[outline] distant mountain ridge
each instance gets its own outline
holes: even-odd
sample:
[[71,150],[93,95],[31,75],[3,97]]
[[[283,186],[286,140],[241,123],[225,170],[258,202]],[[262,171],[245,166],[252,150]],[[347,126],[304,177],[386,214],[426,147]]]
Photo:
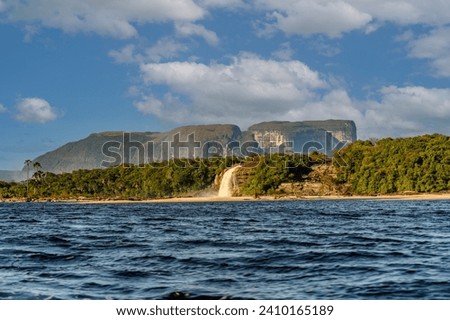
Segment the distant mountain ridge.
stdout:
[[[262,153],[270,151],[270,148],[286,147],[292,151],[301,152],[304,145],[310,143],[318,149],[322,145],[326,151],[341,142],[354,142],[357,138],[355,122],[349,120],[329,120],[325,121],[283,122],[278,121],[261,123],[250,126],[247,131],[242,131],[238,126],[231,124],[198,125],[178,127],[168,132],[112,132],[94,133],[85,138],[78,141],[68,143],[33,160],[40,163],[43,171],[57,173],[70,172],[81,169],[92,169],[105,167],[105,164],[114,164],[120,155],[121,161],[136,164],[141,163],[144,158],[145,163],[172,158],[204,157],[205,153],[222,155],[233,154],[242,155],[242,150],[238,147],[247,144]],[[178,144],[180,148],[179,153],[171,149]]]
[[26,179],[26,173],[23,171],[4,170],[0,170],[0,181],[12,182],[13,181],[22,181]]

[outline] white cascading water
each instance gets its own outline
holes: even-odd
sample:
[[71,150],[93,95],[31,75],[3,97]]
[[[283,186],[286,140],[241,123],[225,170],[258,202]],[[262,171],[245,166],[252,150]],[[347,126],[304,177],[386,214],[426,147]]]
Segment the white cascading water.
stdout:
[[239,168],[241,166],[235,166],[235,167],[228,169],[224,174],[221,182],[219,191],[218,196],[221,197],[232,197],[233,195],[233,191],[235,183],[234,180],[235,180],[234,175],[235,170]]

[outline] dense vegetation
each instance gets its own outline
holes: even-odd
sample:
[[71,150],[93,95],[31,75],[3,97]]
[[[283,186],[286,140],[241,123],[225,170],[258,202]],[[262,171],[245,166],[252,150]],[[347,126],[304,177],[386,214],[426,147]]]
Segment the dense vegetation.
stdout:
[[246,195],[261,195],[277,193],[277,189],[283,182],[294,182],[303,180],[303,176],[307,175],[311,171],[314,164],[323,163],[327,161],[325,155],[314,153],[309,156],[310,157],[297,154],[293,155],[285,155],[275,154],[270,156],[256,157],[257,161],[256,162],[248,161],[247,166],[251,165],[252,169],[249,171],[247,181],[243,184],[242,193]]
[[338,182],[350,184],[350,191],[359,194],[378,194],[397,193],[410,191],[419,192],[437,192],[450,190],[450,137],[436,134],[410,138],[393,139],[389,138],[380,140],[375,143],[368,141],[359,141],[352,144],[335,155],[336,163],[339,168]]
[[[214,180],[217,171],[223,169],[231,159],[217,159],[216,161],[212,160],[206,163],[200,160],[179,160],[157,163],[143,167],[128,165],[105,169],[85,170],[79,170],[72,173],[56,174],[50,173],[35,175],[29,182],[28,198],[72,198],[76,197],[137,199],[166,197],[205,189],[211,185]],[[27,188],[26,183],[14,183],[10,184],[2,183],[0,187],[0,197],[8,198],[13,197],[27,197]]]
[[[255,156],[244,158],[224,158],[185,160],[173,160],[140,167],[128,165],[113,168],[92,170],[83,170],[58,175],[37,170],[28,182],[18,183],[0,182],[0,198],[66,199],[84,197],[88,198],[145,199],[192,195],[206,189],[211,189],[217,176],[227,168],[240,163],[245,170],[244,180],[241,184],[241,193],[248,195],[255,195],[275,194],[281,183],[302,181],[311,171],[314,165],[328,162],[324,155],[314,153],[309,156],[301,155],[279,155]],[[408,192],[437,192],[450,190],[450,137],[439,135],[428,135],[419,137],[396,139],[383,139],[374,143],[370,141],[358,141],[341,150],[335,154],[334,163],[337,169],[336,183],[345,186],[350,193],[369,195]],[[35,170],[40,168],[34,163]]]
[[173,160],[141,167],[129,165],[106,169],[84,170],[79,170],[72,173],[59,174],[36,172],[28,183],[28,192],[26,183],[0,183],[0,198],[27,198],[40,199],[44,198],[65,199],[82,197],[91,198],[140,199],[162,198],[183,195],[191,195],[203,190],[211,188],[217,175],[235,164],[241,164],[252,172],[252,177],[246,185],[246,190],[252,194],[265,194],[277,188],[281,182],[301,178],[301,174],[308,169],[303,165],[309,162],[308,157],[298,156],[256,156],[247,158],[218,158],[206,160],[197,159],[193,160]]

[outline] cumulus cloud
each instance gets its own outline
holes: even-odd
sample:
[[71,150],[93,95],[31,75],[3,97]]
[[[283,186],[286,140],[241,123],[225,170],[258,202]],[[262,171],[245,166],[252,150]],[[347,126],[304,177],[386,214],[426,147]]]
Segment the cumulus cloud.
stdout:
[[348,92],[337,83],[329,80],[299,61],[293,60],[286,61],[266,60],[250,54],[243,54],[236,57],[228,64],[204,64],[192,62],[149,63],[140,65],[142,76],[148,89],[155,85],[166,87],[166,93],[161,96],[154,94],[146,95],[134,105],[140,112],[178,123],[185,123],[186,119],[192,122],[204,123],[225,122],[236,123],[244,128],[249,125],[260,121],[275,120],[298,121],[320,119],[353,119],[357,124],[361,138],[414,135],[426,133],[440,132],[450,134],[450,89],[440,89],[415,86],[403,87],[392,86],[381,88],[374,98],[360,101],[352,99]]
[[403,0],[399,1],[385,0],[374,1],[364,0],[246,0],[146,0],[113,1],[107,0],[36,0],[30,1],[0,0],[0,10],[7,10],[10,21],[19,21],[31,24],[38,22],[46,27],[59,28],[67,32],[91,32],[116,37],[129,38],[137,35],[136,25],[155,22],[173,21],[179,23],[181,29],[193,35],[201,36],[211,43],[217,42],[215,33],[195,23],[206,16],[209,9],[240,9],[251,10],[255,13],[269,16],[269,21],[264,28],[271,30],[270,26],[290,34],[308,35],[313,34],[325,34],[331,37],[336,37],[353,30],[373,31],[380,22],[390,22],[403,25],[424,24],[435,26],[444,26],[450,23],[450,2],[440,0]]
[[46,100],[39,98],[25,98],[20,100],[16,107],[18,112],[16,118],[18,121],[25,122],[46,123],[54,120],[58,117],[54,109]]
[[8,111],[7,110],[5,106],[4,108],[4,105],[0,103],[0,113]]
[[198,36],[204,38],[205,41],[209,44],[214,46],[218,44],[219,43],[219,39],[216,33],[212,31],[208,30],[203,26],[191,23],[185,23],[187,22],[183,23],[177,23],[176,26],[176,30],[179,35],[188,37],[193,36]]
[[151,114],[155,115],[159,117],[163,117],[163,107],[164,107],[162,102],[156,98],[152,96],[146,96],[140,101],[135,103],[136,108],[140,111],[145,114]]
[[310,99],[314,96],[313,90],[327,86],[318,73],[311,70],[304,64],[298,61],[285,61],[263,60],[253,55],[242,55],[235,58],[231,64],[212,64],[208,65],[191,62],[176,62],[157,64],[142,64],[141,71],[144,79],[148,85],[165,85],[174,93],[188,98],[193,108],[192,113],[193,118],[219,118],[227,114],[237,117],[243,112],[248,117],[260,118],[273,112],[272,107],[276,105],[278,113],[282,113]]
[[404,25],[413,24],[424,24],[436,26],[447,24],[450,20],[450,5],[449,1],[433,0],[424,1],[420,0],[402,0],[398,1],[386,0],[373,1],[361,0],[345,0],[350,4],[356,7],[357,9],[367,13],[378,20],[391,22]]
[[310,101],[308,101],[304,104],[292,109],[288,113],[286,119],[308,120],[325,119],[349,119],[360,123],[363,119],[363,116],[357,105],[350,97],[344,89],[334,88],[324,94],[317,99]]
[[410,56],[414,58],[426,59],[431,61],[432,71],[435,76],[450,77],[450,27],[443,27],[432,31],[428,34],[415,39],[409,39]]
[[450,121],[450,89],[444,89],[428,88],[417,86],[402,87],[392,86],[381,88],[380,92],[381,98],[377,101],[368,101],[364,102],[365,108],[363,128],[367,135],[378,136],[382,136],[415,135],[425,133],[431,133],[440,132],[446,134],[450,134],[450,127],[448,124]]
[[239,120],[241,125],[245,126],[257,120],[265,120],[274,117],[274,112],[280,117],[287,116],[290,111],[318,98],[317,91],[327,88],[327,84],[320,75],[299,61],[286,61],[264,60],[256,56],[248,54],[244,54],[232,59],[231,64],[203,64],[191,62],[150,63],[141,65],[142,76],[147,86],[158,85],[166,86],[171,95],[160,99],[155,103],[155,97],[147,98],[136,105],[139,110],[169,120],[173,120],[173,115],[181,113],[188,115],[190,120],[200,122],[231,121]]
[[205,15],[206,11],[192,0],[178,0],[174,1],[160,0],[149,0],[145,1],[139,0],[120,1],[100,0],[93,1],[89,0],[41,0],[25,1],[5,0],[8,6],[9,20],[14,21],[20,21],[28,23],[38,22],[47,27],[59,28],[67,32],[89,32],[121,38],[129,38],[138,35],[134,24],[139,23],[174,21],[196,21]]
[[264,0],[263,3],[269,8],[274,10],[270,16],[276,21],[276,26],[285,33],[307,35],[322,33],[332,37],[337,37],[346,32],[366,26],[372,19],[370,15],[359,10],[347,2],[339,1],[324,1],[304,0],[296,1],[286,0],[282,1],[276,0]]
[[271,12],[269,16],[273,22],[269,22],[270,25],[286,33],[303,35],[324,34],[330,37],[340,37],[343,33],[355,30],[365,30],[369,32],[373,31],[380,22],[390,22],[402,25],[424,24],[434,26],[443,26],[450,23],[450,5],[449,1],[431,0],[427,1],[417,0],[404,0],[400,1],[384,0],[375,1],[361,0],[324,0],[320,1],[310,0],[254,0],[255,7]]

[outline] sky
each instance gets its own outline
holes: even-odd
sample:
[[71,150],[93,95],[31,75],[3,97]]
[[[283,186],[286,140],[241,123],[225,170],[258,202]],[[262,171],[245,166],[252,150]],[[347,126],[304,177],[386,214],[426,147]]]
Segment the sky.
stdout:
[[20,169],[25,159],[32,159],[71,141],[79,140],[94,132],[111,131],[165,131],[181,125],[229,123],[239,125],[243,131],[251,124],[272,120],[302,121],[307,120],[344,119],[355,120],[360,139],[410,136],[433,133],[450,135],[450,1],[443,0],[170,0],[0,0],[0,133],[2,137],[0,148],[0,170]]

